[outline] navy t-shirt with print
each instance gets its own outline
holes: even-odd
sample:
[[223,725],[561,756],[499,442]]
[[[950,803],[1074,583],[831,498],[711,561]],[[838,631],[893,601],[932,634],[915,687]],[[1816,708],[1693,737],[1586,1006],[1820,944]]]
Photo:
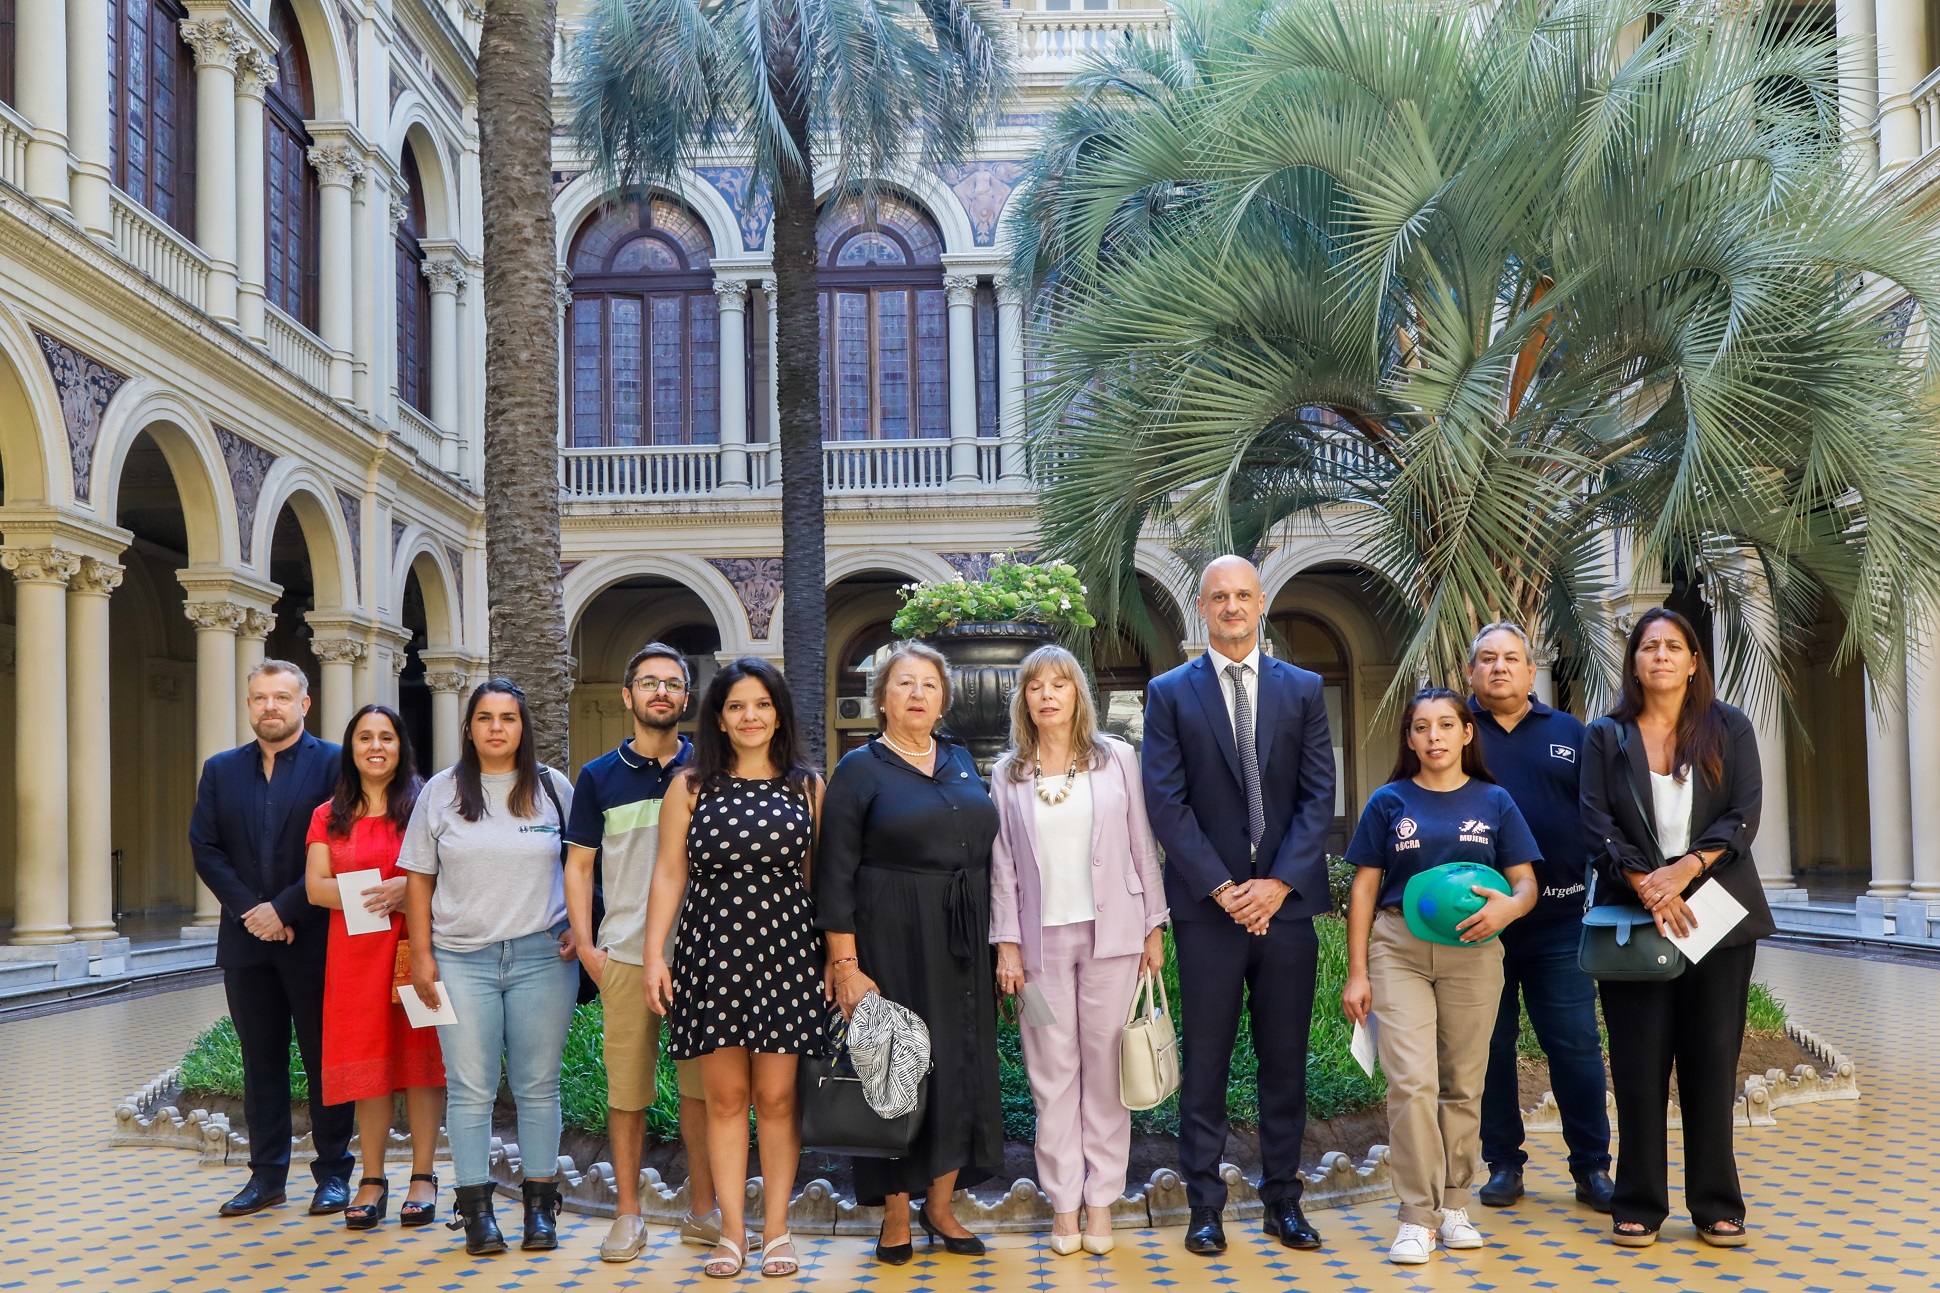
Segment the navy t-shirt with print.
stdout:
[[1401,904],[1406,884],[1416,874],[1453,862],[1481,863],[1505,873],[1509,867],[1536,863],[1541,855],[1529,827],[1507,791],[1492,783],[1473,778],[1451,792],[1427,790],[1410,779],[1387,783],[1369,797],[1345,857],[1354,866],[1381,869],[1385,874],[1377,905],[1385,907]]

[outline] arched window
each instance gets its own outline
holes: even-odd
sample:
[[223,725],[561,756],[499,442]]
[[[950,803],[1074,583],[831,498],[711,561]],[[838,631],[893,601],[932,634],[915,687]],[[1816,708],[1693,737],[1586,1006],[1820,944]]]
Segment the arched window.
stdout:
[[571,365],[572,444],[580,446],[714,444],[719,442],[719,312],[713,289],[712,244],[704,225],[687,209],[661,198],[606,207],[594,215],[576,237],[569,255],[573,300],[568,324]]
[[14,100],[15,14],[16,0],[0,0],[0,101],[12,105]]
[[819,226],[822,422],[826,440],[941,438],[949,436],[948,337],[940,233],[925,214],[906,201],[887,195],[876,198],[871,222],[856,199],[845,200],[824,210]]
[[307,152],[313,142],[304,123],[315,116],[310,71],[301,33],[287,0],[274,0],[270,12],[270,28],[277,42],[278,76],[266,91],[266,287],[268,302],[312,331],[318,330],[318,239],[320,196],[316,174],[307,161]]
[[114,183],[133,200],[186,236],[194,236],[195,95],[193,54],[177,29],[187,12],[173,0],[108,0],[110,162]]
[[413,148],[408,143],[403,151],[401,172],[406,210],[405,218],[398,223],[395,236],[396,342],[398,397],[428,417],[431,411],[430,337],[431,323],[430,285],[423,272],[425,256],[421,241],[427,232],[422,183]]

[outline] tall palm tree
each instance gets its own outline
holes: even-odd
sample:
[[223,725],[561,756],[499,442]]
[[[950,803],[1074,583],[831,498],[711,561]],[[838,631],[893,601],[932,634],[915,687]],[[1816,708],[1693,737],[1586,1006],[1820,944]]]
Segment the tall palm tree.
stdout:
[[747,156],[774,200],[772,243],[777,293],[777,371],[782,489],[784,652],[804,733],[817,760],[823,755],[826,610],[816,222],[817,170],[831,171],[835,191],[859,196],[867,209],[883,179],[909,164],[929,166],[962,160],[1009,87],[1009,53],[979,0],[598,0],[573,52],[574,131],[601,173],[618,186],[677,181],[681,166],[714,149]]
[[1895,678],[1908,620],[1940,598],[1940,448],[1930,376],[1939,333],[1912,354],[1882,314],[1907,296],[1928,312],[1940,296],[1926,237],[1908,206],[1875,196],[1841,154],[1835,41],[1817,26],[1786,26],[1780,7],[1534,0],[1460,9],[1427,0],[1259,0],[1185,10],[1180,48],[1129,50],[1097,68],[1045,137],[1019,208],[1021,269],[1039,283],[1035,319],[1047,373],[1034,413],[1047,542],[1079,564],[1112,611],[1140,531],[1170,532],[1201,548],[1249,550],[1290,520],[1325,523],[1360,536],[1411,627],[1393,693],[1459,674],[1470,633],[1501,614],[1535,625],[1596,691],[1616,678],[1609,583],[1626,560],[1642,584],[1676,571],[1698,579],[1713,603],[1727,680],[1757,695],[1783,682],[1780,648],[1830,598],[1846,616],[1842,659],[1863,658],[1879,679]]
[[556,766],[566,767],[569,645],[560,588],[560,511],[557,458],[558,334],[551,192],[553,0],[487,0],[481,27],[477,72],[486,345],[483,479],[492,670],[517,681],[528,693],[540,756]]

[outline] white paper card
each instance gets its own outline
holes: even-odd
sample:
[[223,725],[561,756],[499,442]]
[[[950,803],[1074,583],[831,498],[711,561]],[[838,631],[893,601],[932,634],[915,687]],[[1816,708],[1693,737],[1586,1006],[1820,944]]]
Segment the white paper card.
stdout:
[[1689,936],[1667,935],[1691,963],[1697,963],[1748,914],[1746,909],[1716,881],[1708,880],[1685,901],[1697,924]]
[[457,1022],[451,999],[442,980],[434,984],[440,1005],[435,1010],[423,1005],[413,985],[405,984],[398,989],[398,996],[412,1028],[453,1025]]
[[1358,1023],[1354,1025],[1350,1043],[1350,1053],[1368,1076],[1373,1077],[1377,1059],[1376,1038],[1378,1026],[1374,1016],[1370,1014],[1365,1024]]
[[1041,989],[1036,983],[1026,981],[1020,996],[1020,1007],[1019,1020],[1022,1025],[1030,1027],[1041,1027],[1054,1026],[1057,1022],[1055,1011],[1051,1008]]
[[389,931],[392,923],[389,916],[373,914],[365,906],[364,890],[375,887],[383,882],[381,871],[373,868],[338,874],[335,878],[338,886],[348,934],[355,935]]

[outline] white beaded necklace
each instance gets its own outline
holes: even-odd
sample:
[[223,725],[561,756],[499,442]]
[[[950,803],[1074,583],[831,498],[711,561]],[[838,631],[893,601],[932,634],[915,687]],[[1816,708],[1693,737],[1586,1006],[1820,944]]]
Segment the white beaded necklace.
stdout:
[[920,759],[929,757],[935,750],[935,739],[933,734],[927,747],[920,751],[913,751],[901,746],[885,732],[880,735],[880,739],[893,750],[908,759]]
[[1047,793],[1044,786],[1045,775],[1042,768],[1041,759],[1036,760],[1034,764],[1035,781],[1034,786],[1038,798],[1048,806],[1057,806],[1070,796],[1075,786],[1075,779],[1078,772],[1078,758],[1074,755],[1061,787],[1054,793]]

